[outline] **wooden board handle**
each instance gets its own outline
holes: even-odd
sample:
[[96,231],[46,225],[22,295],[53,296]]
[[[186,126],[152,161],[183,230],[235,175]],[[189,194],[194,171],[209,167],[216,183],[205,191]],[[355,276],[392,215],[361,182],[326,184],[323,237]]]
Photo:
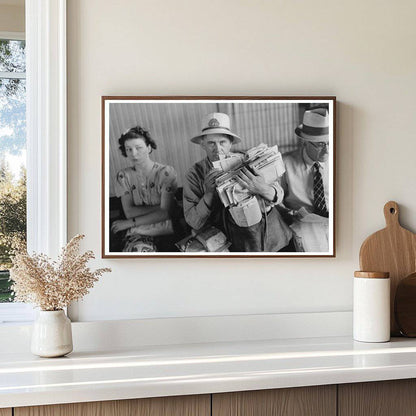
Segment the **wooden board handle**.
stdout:
[[385,204],[384,209],[384,214],[386,222],[386,226],[389,227],[395,227],[400,226],[399,221],[399,208],[398,204],[394,201],[390,201]]

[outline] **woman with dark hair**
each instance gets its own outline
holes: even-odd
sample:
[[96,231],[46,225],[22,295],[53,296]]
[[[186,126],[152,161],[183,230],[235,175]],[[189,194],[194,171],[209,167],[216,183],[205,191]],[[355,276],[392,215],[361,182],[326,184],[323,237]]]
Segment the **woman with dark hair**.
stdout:
[[116,195],[121,198],[121,202],[126,219],[114,221],[111,227],[112,232],[116,233],[126,230],[126,241],[123,251],[161,251],[158,246],[158,239],[152,237],[165,236],[173,234],[172,213],[175,207],[174,194],[177,188],[177,178],[175,170],[170,166],[160,164],[151,160],[150,155],[153,150],[157,148],[156,144],[148,132],[139,125],[130,129],[119,138],[119,148],[123,156],[129,159],[131,166],[118,172],[115,183]]

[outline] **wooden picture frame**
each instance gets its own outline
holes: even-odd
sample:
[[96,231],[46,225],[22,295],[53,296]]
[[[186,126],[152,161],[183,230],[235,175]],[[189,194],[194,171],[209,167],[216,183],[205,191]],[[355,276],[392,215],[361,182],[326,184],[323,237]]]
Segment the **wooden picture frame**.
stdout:
[[217,257],[335,257],[336,98],[332,96],[165,96],[102,96],[102,258]]

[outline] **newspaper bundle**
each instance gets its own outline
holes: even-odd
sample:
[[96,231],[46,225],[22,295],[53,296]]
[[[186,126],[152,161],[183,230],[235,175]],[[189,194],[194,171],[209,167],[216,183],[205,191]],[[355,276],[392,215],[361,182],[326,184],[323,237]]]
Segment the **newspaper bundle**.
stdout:
[[276,145],[271,147],[263,143],[248,150],[243,157],[236,155],[214,162],[214,168],[223,170],[225,173],[218,177],[216,181],[218,195],[224,206],[229,208],[229,211],[236,224],[242,227],[249,227],[261,221],[261,211],[258,199],[254,196],[238,182],[237,177],[242,168],[246,168],[254,174],[262,176],[266,183],[270,184],[275,182],[278,178],[284,174],[285,169],[281,154]]
[[224,174],[217,178],[216,183],[219,197],[225,207],[234,206],[250,198],[251,196],[247,189],[243,188],[238,182],[236,178],[241,169],[246,167],[255,174],[260,175],[265,179],[266,183],[270,184],[276,181],[285,171],[285,169],[281,154],[278,150],[277,145],[270,147],[263,143],[248,150],[245,154],[243,158],[239,155],[234,156],[214,162],[214,168],[223,170]]

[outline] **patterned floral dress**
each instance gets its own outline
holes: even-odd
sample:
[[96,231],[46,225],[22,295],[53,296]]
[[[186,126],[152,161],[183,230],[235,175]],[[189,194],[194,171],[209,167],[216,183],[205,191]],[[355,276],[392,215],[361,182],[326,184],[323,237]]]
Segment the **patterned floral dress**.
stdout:
[[[115,183],[115,191],[118,198],[126,195],[130,195],[135,206],[150,206],[161,205],[162,193],[169,193],[174,194],[177,189],[177,176],[173,167],[155,162],[152,169],[148,175],[143,175],[133,167],[126,168],[118,172]],[[157,223],[132,227],[126,232],[126,243],[123,251],[157,251],[153,237],[170,234],[173,232],[172,221],[170,219]]]

